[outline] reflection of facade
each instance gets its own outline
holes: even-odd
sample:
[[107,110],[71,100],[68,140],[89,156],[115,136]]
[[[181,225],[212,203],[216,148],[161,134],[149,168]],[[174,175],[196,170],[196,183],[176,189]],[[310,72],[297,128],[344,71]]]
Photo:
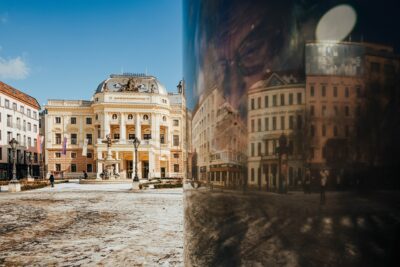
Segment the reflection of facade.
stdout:
[[[379,109],[375,106],[366,107],[367,95],[372,96],[370,79],[374,76],[385,77],[382,73],[375,73],[376,69],[395,70],[395,65],[388,59],[393,56],[393,49],[386,46],[364,43],[345,43],[333,44],[329,42],[314,42],[306,44],[306,81],[307,131],[308,138],[307,161],[316,175],[321,168],[329,168],[333,177],[340,175],[351,163],[364,161],[362,147],[366,148],[379,140],[375,140],[367,144],[359,144],[358,140],[360,136],[359,127],[359,118],[366,108],[371,111]],[[370,125],[369,129],[365,128],[364,132],[372,132],[377,125]],[[372,99],[379,99],[381,94],[375,94]],[[324,52],[328,47],[332,53],[328,55]],[[322,62],[332,62],[323,66]],[[372,121],[372,118],[367,118],[367,121]]]
[[246,141],[246,129],[237,111],[233,109],[218,90],[214,89],[205,97],[200,100],[199,104],[193,113],[192,126],[192,144],[194,156],[193,161],[196,166],[193,166],[193,178],[205,181],[209,181],[216,185],[225,186],[232,186],[240,185],[243,181],[243,172],[246,159],[245,153]]
[[276,190],[278,186],[278,155],[276,150],[279,137],[283,132],[288,138],[288,142],[291,149],[288,160],[287,177],[289,186],[294,186],[302,179],[303,169],[302,143],[304,122],[305,102],[305,97],[303,79],[295,74],[288,74],[270,73],[264,79],[257,82],[249,89],[248,96],[248,130],[249,134],[248,157],[248,180],[249,186],[261,188],[266,188],[269,190]]
[[[168,93],[155,77],[138,74],[125,74],[123,75],[113,75],[99,85],[91,101],[49,100],[46,106],[46,164],[49,170],[65,176],[76,176],[77,172],[87,171],[91,175],[100,177],[104,169],[102,161],[106,156],[107,146],[104,140],[108,134],[113,141],[111,148],[113,158],[121,161],[113,166],[114,172],[119,174],[121,178],[132,178],[134,167],[134,148],[131,141],[137,136],[141,141],[138,151],[138,173],[140,178],[167,177],[184,177],[186,173],[186,148],[187,143],[186,132],[186,108],[183,90],[178,93]],[[82,156],[82,149],[86,139],[87,145],[87,156]],[[61,152],[66,139],[66,156]]]
[[36,99],[4,83],[0,82],[0,169],[0,179],[6,179],[11,178],[12,169],[10,156],[11,154],[11,149],[8,143],[12,138],[15,138],[19,144],[17,148],[17,177],[19,178],[26,177],[28,160],[26,152],[30,152],[34,153],[33,164],[33,176],[39,177],[39,155],[37,152],[37,142],[39,127],[39,117],[38,113],[41,108]]

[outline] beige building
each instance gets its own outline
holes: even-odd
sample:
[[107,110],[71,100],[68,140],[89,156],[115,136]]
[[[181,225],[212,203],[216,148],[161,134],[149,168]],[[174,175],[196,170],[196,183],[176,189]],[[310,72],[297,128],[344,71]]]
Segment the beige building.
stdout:
[[[168,93],[166,89],[155,77],[142,74],[124,74],[122,75],[112,75],[100,84],[94,94],[91,101],[77,100],[49,100],[45,107],[46,163],[48,173],[55,172],[58,176],[71,177],[81,176],[83,171],[87,171],[90,176],[101,177],[105,167],[102,160],[106,158],[107,151],[106,136],[110,136],[112,140],[111,151],[113,159],[120,161],[113,166],[114,173],[118,174],[120,178],[133,178],[135,155],[132,140],[137,136],[141,141],[138,151],[138,170],[139,178],[146,179],[157,177],[177,177],[184,178],[187,174],[187,113],[184,95],[184,89],[181,85],[176,93]],[[82,153],[85,147],[88,153]],[[66,149],[62,149],[66,142]]]
[[244,181],[246,158],[245,149],[247,145],[247,134],[245,126],[237,111],[226,101],[218,89],[215,88],[200,97],[199,103],[193,112],[192,125],[192,135],[193,165],[192,169],[194,179],[211,182],[216,185],[233,187],[241,185]]
[[387,46],[367,43],[344,42],[340,43],[326,42],[308,42],[306,46],[306,70],[307,142],[306,157],[307,165],[318,178],[319,169],[326,168],[331,172],[332,181],[354,166],[366,163],[371,164],[371,158],[377,158],[374,154],[378,155],[380,141],[370,137],[380,135],[374,132],[384,126],[378,126],[385,116],[387,105],[396,93],[387,91],[395,88],[390,84],[399,68],[399,57],[393,54],[393,48]]
[[283,134],[287,135],[289,145],[288,166],[287,180],[286,183],[290,186],[295,186],[302,180],[303,172],[303,133],[305,113],[305,90],[304,79],[299,75],[295,73],[287,73],[271,72],[263,79],[255,83],[248,91],[248,128],[249,134],[248,157],[248,183],[250,187],[255,187],[270,190],[277,190],[278,186],[278,157],[277,150],[279,137]]

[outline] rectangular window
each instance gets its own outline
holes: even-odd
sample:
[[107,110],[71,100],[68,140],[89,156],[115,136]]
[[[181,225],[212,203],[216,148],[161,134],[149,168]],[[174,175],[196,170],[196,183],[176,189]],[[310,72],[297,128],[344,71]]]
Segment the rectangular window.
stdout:
[[120,137],[120,134],[118,133],[114,133],[113,135],[113,139],[118,139],[119,141]]
[[289,129],[293,130],[294,124],[294,117],[293,116],[289,116]]
[[255,155],[255,144],[253,143],[251,143],[251,156],[254,157]]
[[269,97],[267,96],[266,95],[264,99],[265,105],[266,109],[269,105]]
[[87,117],[86,120],[86,124],[91,125],[92,123],[92,118],[91,117]]
[[71,172],[77,172],[77,168],[76,164],[71,164]]
[[28,147],[32,147],[32,141],[31,137],[28,137]]
[[37,125],[35,123],[33,126],[34,133],[37,133]]
[[251,181],[254,181],[255,179],[255,172],[254,168],[251,168]]
[[92,134],[86,134],[86,138],[88,141],[88,145],[92,145],[93,141]]
[[173,146],[179,146],[179,136],[177,135],[173,135]]
[[160,134],[160,142],[161,144],[165,144],[165,135],[164,134]]
[[29,121],[27,125],[28,126],[27,129],[29,131],[33,130],[32,129],[31,124]]
[[299,130],[302,129],[302,116],[301,115],[297,115],[297,127]]
[[326,96],[326,87],[324,84],[321,88],[321,96],[324,97]]
[[72,135],[71,133],[71,145],[76,145],[77,143],[77,134],[73,133]]
[[87,164],[87,166],[86,170],[88,173],[93,172],[92,164]]
[[251,121],[251,132],[254,132],[255,130],[255,123],[253,119]]
[[276,117],[273,117],[272,120],[272,130],[276,130],[277,126],[276,128]]
[[55,122],[56,124],[60,124],[61,122],[61,117],[55,117]]
[[76,158],[77,157],[77,153],[73,152],[71,152],[71,158]]
[[277,106],[277,95],[273,95],[273,106]]
[[285,116],[281,116],[280,121],[281,126],[281,130],[284,130],[285,128]]
[[61,144],[61,134],[60,133],[56,133],[55,136],[56,144]]
[[33,118],[36,119],[37,119],[37,112],[34,111],[33,114]]
[[258,109],[261,109],[261,97],[258,97]]
[[94,155],[90,152],[87,152],[87,158],[92,158],[93,156]]
[[265,120],[265,131],[268,131],[269,129],[269,118],[267,117],[263,120]]
[[9,100],[7,99],[5,99],[5,107],[8,108],[9,108],[10,104]]
[[173,120],[173,126],[179,126],[179,120]]
[[175,153],[174,152],[173,157],[177,159],[178,157],[179,159],[179,154]]
[[327,110],[326,106],[322,106],[322,115],[323,117],[327,115]]
[[179,172],[179,164],[174,164],[174,172]]
[[280,102],[282,103],[280,103],[283,107],[285,104],[285,96],[286,95],[282,94],[280,96]]
[[7,115],[7,127],[12,127],[12,120],[13,120],[11,115]]
[[55,155],[56,158],[61,158],[61,153],[60,152],[56,152]]
[[315,92],[314,87],[315,86],[310,86],[310,96],[313,97],[314,97],[315,93],[314,90]]
[[76,117],[71,117],[71,124],[76,124]]
[[16,112],[17,108],[17,104],[15,103],[13,103],[13,110],[15,110]]
[[302,93],[297,93],[297,104],[302,104]]
[[31,117],[31,110],[29,109],[27,109],[27,116],[30,117]]
[[259,118],[258,121],[258,132],[261,132],[262,131],[261,126],[262,128],[261,118]]
[[262,144],[260,141],[258,144],[258,156],[261,156],[262,150]]
[[333,96],[336,97],[338,96],[338,91],[336,86],[334,86],[333,89]]
[[255,108],[255,102],[253,98],[251,100],[251,110],[254,110]]
[[12,140],[12,132],[7,132],[7,140],[8,142]]
[[291,92],[289,95],[289,105],[293,105],[293,95]]
[[146,140],[150,140],[151,138],[151,134],[143,134],[143,139]]
[[349,116],[350,115],[349,106],[345,106],[345,116]]
[[55,170],[58,172],[62,171],[61,170],[61,164],[55,164]]

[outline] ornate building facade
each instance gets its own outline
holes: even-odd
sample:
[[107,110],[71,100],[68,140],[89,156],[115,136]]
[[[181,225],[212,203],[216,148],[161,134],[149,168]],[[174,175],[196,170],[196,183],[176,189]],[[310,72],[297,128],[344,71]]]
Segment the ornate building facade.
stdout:
[[148,179],[156,177],[177,177],[184,178],[187,174],[187,112],[184,94],[184,88],[181,82],[176,93],[168,93],[165,88],[155,77],[142,74],[125,74],[121,75],[112,75],[98,86],[91,101],[77,100],[49,100],[45,107],[46,163],[48,173],[53,172],[59,176],[68,177],[79,176],[84,170],[91,176],[102,177],[107,150],[106,137],[110,136],[112,140],[111,151],[113,159],[119,162],[113,165],[114,172],[121,178],[132,178],[134,174],[135,153],[132,142],[135,137],[139,138],[141,143],[138,149],[138,174],[140,179]]
[[40,152],[37,146],[37,142],[39,130],[39,114],[40,106],[36,99],[0,81],[0,168],[0,179],[6,179],[11,178],[12,169],[11,165],[9,141],[14,137],[19,143],[17,147],[17,177],[20,178],[26,177],[27,173],[29,160],[26,152],[34,154],[32,165],[33,169],[32,176],[39,177]]
[[270,72],[263,79],[255,83],[248,91],[248,130],[249,134],[248,157],[248,183],[250,187],[255,187],[270,190],[277,190],[278,186],[278,155],[277,150],[279,137],[284,133],[287,137],[290,150],[288,157],[288,169],[286,185],[295,186],[298,182],[302,180],[303,172],[303,134],[305,114],[305,89],[304,78],[295,73],[286,73]]
[[247,141],[247,134],[245,125],[237,110],[232,107],[216,87],[200,97],[199,103],[193,112],[192,125],[192,176],[195,180],[206,181],[219,186],[237,187],[244,183],[245,177],[246,151]]

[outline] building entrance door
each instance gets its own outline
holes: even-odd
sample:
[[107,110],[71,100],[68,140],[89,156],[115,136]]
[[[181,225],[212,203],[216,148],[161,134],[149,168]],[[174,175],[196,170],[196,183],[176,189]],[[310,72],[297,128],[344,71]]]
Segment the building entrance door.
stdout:
[[165,178],[166,170],[166,168],[165,167],[161,167],[161,178]]
[[147,161],[143,161],[142,164],[143,165],[142,170],[142,178],[144,179],[148,179],[149,166],[149,162]]
[[127,177],[128,179],[132,179],[134,175],[134,170],[133,161],[129,160],[126,161],[127,171]]

